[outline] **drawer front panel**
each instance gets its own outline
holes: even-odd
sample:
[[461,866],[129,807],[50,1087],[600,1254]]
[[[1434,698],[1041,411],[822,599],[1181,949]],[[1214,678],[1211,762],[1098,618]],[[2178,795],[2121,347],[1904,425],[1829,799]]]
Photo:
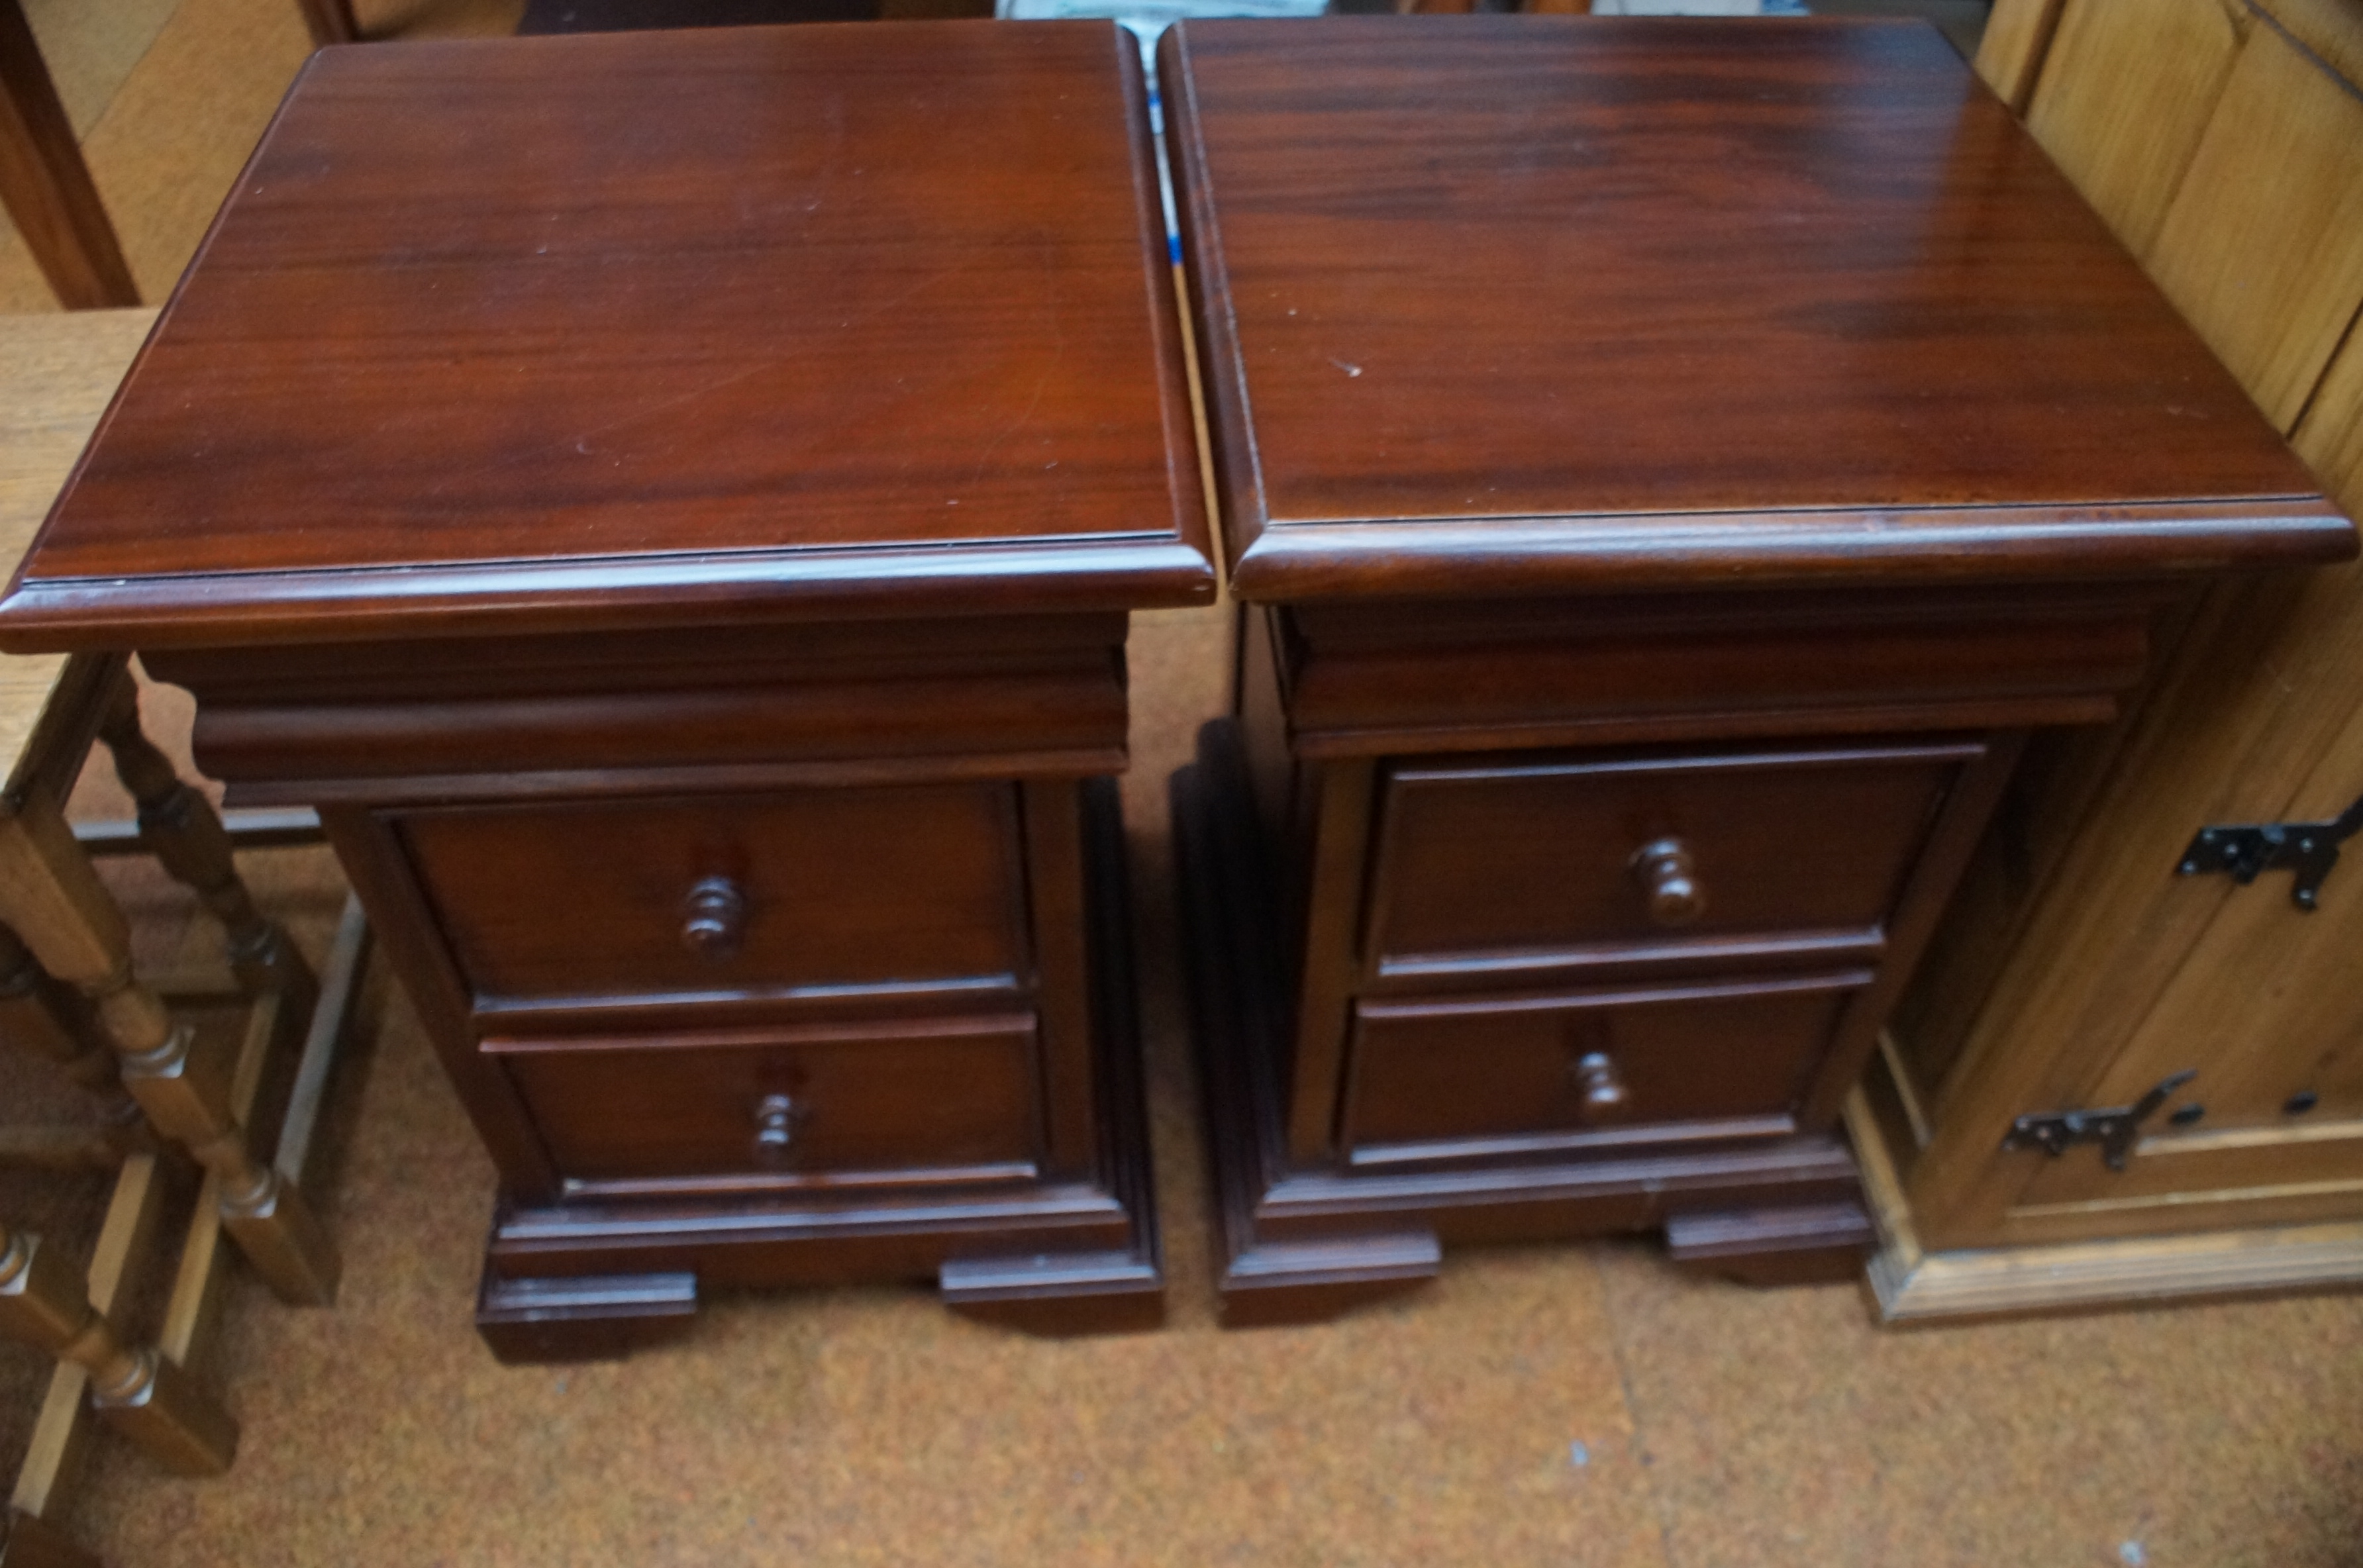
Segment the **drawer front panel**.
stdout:
[[553,807],[508,807],[412,812],[396,819],[414,867],[477,1000],[564,998],[785,996],[801,991],[886,991],[911,984],[1020,984],[1026,967],[1013,786],[981,784],[781,791],[776,794]]
[[1403,973],[1489,956],[1551,959],[1799,932],[1855,933],[1872,948],[1949,782],[1982,749],[1974,743],[1500,764],[1398,764],[1387,775],[1368,947],[1377,974]]
[[1357,1011],[1345,1105],[1343,1143],[1359,1163],[1381,1153],[1379,1146],[1452,1141],[1535,1140],[1537,1153],[1582,1143],[1647,1143],[1672,1123],[1722,1123],[1728,1135],[1771,1135],[1793,1131],[1786,1118],[1830,1040],[1846,997],[1872,978],[1866,970],[1792,979],[1445,1001],[1359,1003]]
[[782,1029],[643,1040],[487,1040],[483,1048],[504,1063],[536,1120],[561,1177],[582,1179],[915,1170],[929,1167],[1019,1165],[1024,1176],[1037,1157],[1036,1031],[1030,1014],[826,1029]]

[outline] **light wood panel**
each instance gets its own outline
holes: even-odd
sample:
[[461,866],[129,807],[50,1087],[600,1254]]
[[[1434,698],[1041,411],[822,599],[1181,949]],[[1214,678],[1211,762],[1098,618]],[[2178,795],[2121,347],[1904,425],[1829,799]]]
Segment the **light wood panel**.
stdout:
[[1979,74],[2014,112],[2025,114],[2041,65],[2055,32],[2065,0],[1993,0],[1974,62]]
[[2155,279],[2279,427],[2291,431],[2363,299],[2363,99],[2277,28],[2258,27],[2245,43],[2147,258]]
[[2136,6],[2111,0],[2068,0],[2025,111],[2028,127],[2128,248],[2146,258],[2205,128],[2252,21],[2236,0],[2149,0]]
[[[2240,1242],[2192,1233],[2347,1220],[2363,1212],[2363,1001],[2344,980],[2363,926],[2363,878],[2351,865],[2332,875],[2314,914],[2294,908],[2285,871],[2242,889],[2223,876],[2176,877],[2181,847],[2202,824],[2329,819],[2363,790],[2363,714],[2351,675],[2363,657],[2363,572],[2352,566],[2220,586],[2160,636],[2171,654],[2127,720],[2030,781],[1970,877],[1975,930],[1958,919],[1900,1021],[1891,1088],[1922,1110],[1924,1143],[1886,1124],[1899,1207],[1918,1245],[1954,1263],[1873,1278],[1891,1318],[1910,1273],[1924,1312],[1979,1311],[1989,1284],[2021,1305],[2169,1291],[2180,1257],[2188,1289],[2246,1288],[2353,1274],[2352,1241]],[[2002,36],[1980,68],[2007,90],[2012,70],[2034,75],[2028,124],[2346,507],[2363,503],[2363,351],[2353,339],[2363,293],[2363,93],[2336,72],[2363,64],[2363,11],[2342,0],[2154,0],[2136,6],[2064,0],[2047,53],[2036,38],[2038,0],[2001,0]],[[2001,1138],[2020,1113],[2126,1104],[2185,1067],[2199,1075],[2169,1105],[2196,1108],[2196,1122],[2153,1122],[2125,1172],[2108,1171],[2097,1149],[2002,1153]],[[2029,1249],[2006,1265],[1967,1264],[1972,1249]],[[2076,1252],[2107,1238],[2142,1238],[2133,1253]],[[2051,1287],[2031,1286],[2049,1257],[2060,1272]]]
[[[2215,911],[2161,985],[2122,1048],[2075,1103],[2126,1105],[2169,1074],[2189,1068],[2200,1075],[2176,1100],[2206,1111],[2191,1138],[2233,1127],[2255,1130],[2258,1141],[2181,1156],[2160,1167],[2161,1149],[2147,1146],[2127,1173],[2110,1172],[2094,1157],[2039,1163],[2011,1210],[2126,1200],[2152,1194],[2280,1189],[2363,1176],[2355,1143],[2305,1136],[2322,1121],[2363,1111],[2363,991],[2344,982],[2351,955],[2363,943],[2363,881],[2350,865],[2324,883],[2318,908],[2310,914],[2292,906],[2287,874],[2269,873],[2247,889],[2220,886],[2207,900]],[[2337,625],[2305,624],[2251,670],[2246,699],[2260,702],[2269,685],[2302,704],[2302,713],[2261,735],[2238,767],[2260,781],[2296,776],[2295,790],[2267,817],[2236,820],[2323,820],[2337,815],[2363,787],[2363,710],[2344,700],[2363,641],[2357,634],[2358,572],[2349,567],[2317,602],[2339,610]],[[2100,1209],[2080,1224],[2054,1214],[2045,1230],[2105,1235],[2124,1230],[2124,1215]],[[2318,1097],[2306,1121],[2283,1108],[2301,1090]],[[2172,780],[2159,779],[2147,792],[2172,801]],[[2334,734],[2324,734],[2324,719],[2344,718]],[[2171,1132],[2155,1142],[2171,1149]]]
[[[2352,565],[2313,574],[2230,585],[2210,596],[2122,747],[2109,783],[2040,899],[2012,962],[1984,1004],[1954,1074],[1939,1093],[1932,1117],[1939,1129],[1911,1178],[1913,1199],[1937,1246],[1961,1245],[1997,1221],[2041,1154],[1994,1155],[2003,1132],[2019,1113],[2102,1103],[2105,1074],[2231,898],[2275,902],[2296,920],[2281,877],[2239,890],[2225,877],[2177,878],[2173,871],[2191,835],[2202,824],[2282,820],[2346,728],[2351,672],[2363,658],[2363,571]],[[2211,1056],[2220,1043],[2189,1045]]]
[[2329,71],[2350,83],[2363,83],[2363,16],[2353,0],[2271,0],[2263,6],[2266,15],[2298,44],[2320,59]]
[[2350,325],[2342,348],[2328,365],[2292,436],[2292,445],[2322,480],[2328,493],[2351,513],[2363,513],[2363,323]]

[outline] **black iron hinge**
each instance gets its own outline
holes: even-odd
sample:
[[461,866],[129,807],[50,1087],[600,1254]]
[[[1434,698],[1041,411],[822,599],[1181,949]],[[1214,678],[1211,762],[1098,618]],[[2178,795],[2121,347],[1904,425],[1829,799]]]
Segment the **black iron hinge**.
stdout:
[[2363,828],[2363,797],[2336,818],[2327,822],[2209,826],[2200,830],[2186,848],[2177,870],[2182,877],[2213,872],[2229,873],[2239,885],[2247,886],[2267,869],[2289,869],[2295,874],[2291,896],[2297,908],[2311,912],[2317,908],[2319,889],[2338,858],[2341,843]]
[[2004,1150],[2039,1149],[2056,1158],[2073,1144],[2097,1142],[2102,1147],[2104,1163],[2111,1170],[2123,1171],[2140,1134],[2140,1123],[2162,1107],[2168,1099],[2196,1077],[2195,1070],[2183,1070],[2162,1080],[2130,1107],[2025,1115],[2017,1118],[2002,1143]]

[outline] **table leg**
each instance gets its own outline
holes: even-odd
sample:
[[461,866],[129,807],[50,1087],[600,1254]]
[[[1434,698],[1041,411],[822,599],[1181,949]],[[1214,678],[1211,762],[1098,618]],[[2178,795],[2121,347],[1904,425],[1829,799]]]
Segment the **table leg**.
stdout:
[[100,1102],[105,1115],[105,1140],[118,1158],[153,1146],[145,1121],[124,1088],[114,1053],[85,1000],[72,988],[45,973],[13,931],[0,925],[0,1037],[54,1063],[64,1076]]
[[110,752],[118,778],[135,800],[143,840],[169,875],[193,889],[228,932],[232,970],[249,991],[281,990],[289,1008],[308,1014],[317,999],[317,979],[282,928],[261,914],[235,866],[231,840],[213,803],[197,789],[182,778],[170,759],[141,729],[137,683],[127,669],[120,671],[97,733]]
[[238,1443],[238,1425],[186,1372],[151,1348],[128,1345],[108,1320],[89,1303],[80,1270],[64,1255],[35,1236],[0,1227],[0,1332],[81,1366],[89,1374],[92,1408],[161,1464],[178,1474],[210,1475],[227,1471]]
[[295,1184],[256,1158],[229,1104],[229,1063],[220,1049],[194,1050],[196,1031],[172,1021],[161,1000],[131,975],[128,927],[59,811],[45,793],[36,792],[0,820],[0,918],[15,929],[50,972],[76,985],[94,1003],[120,1063],[126,1087],[161,1134],[184,1143],[194,1157],[218,1179],[223,1225],[274,1293],[289,1303],[325,1304],[333,1297],[339,1266],[334,1243]]

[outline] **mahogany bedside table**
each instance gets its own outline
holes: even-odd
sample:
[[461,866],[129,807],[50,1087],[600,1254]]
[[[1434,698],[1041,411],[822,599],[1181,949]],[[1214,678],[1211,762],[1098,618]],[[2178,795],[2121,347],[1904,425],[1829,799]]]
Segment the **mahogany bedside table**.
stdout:
[[1215,591],[1136,45],[1112,24],[925,24],[678,32],[327,50],[306,67],[133,370],[0,612],[9,648],[127,648],[198,697],[195,756],[239,800],[315,804],[500,1173],[478,1323],[499,1353],[527,1358],[605,1352],[686,1322],[699,1287],[937,1275],[949,1305],[1048,1331],[1153,1323],[1163,1302],[1131,1019],[1112,774],[1125,764],[1126,610],[1206,601]]
[[1506,17],[1182,24],[1160,57],[1235,595],[1245,602],[1236,722],[1211,726],[1174,797],[1235,1323],[1315,1317],[1434,1275],[1441,1243],[1666,1227],[1675,1256],[1764,1282],[1850,1271],[1868,1233],[1838,1113],[2031,726],[2101,723],[2143,670],[2148,618],[2197,573],[2351,556],[2354,530],[2021,130],[1934,30],[1919,25]]

